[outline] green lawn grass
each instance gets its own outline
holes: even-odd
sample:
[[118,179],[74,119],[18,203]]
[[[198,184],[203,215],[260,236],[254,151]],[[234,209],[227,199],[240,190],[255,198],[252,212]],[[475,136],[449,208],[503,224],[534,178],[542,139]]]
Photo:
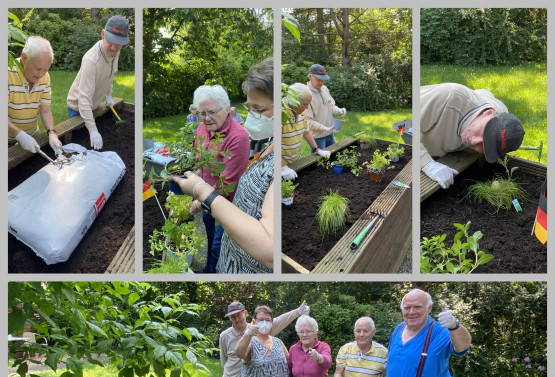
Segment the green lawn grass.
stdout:
[[[459,83],[474,89],[488,89],[507,106],[508,110],[519,118],[522,122],[526,133],[522,145],[537,146],[543,141],[543,149],[540,163],[547,164],[547,71],[546,64],[533,63],[518,66],[506,66],[466,67],[439,65],[429,65],[421,66],[421,85],[427,85],[448,82]],[[521,150],[510,153],[511,155],[538,162],[538,152]]]
[[[403,109],[375,112],[351,112],[347,108],[347,115],[340,119],[344,119],[341,131],[334,134],[336,142],[351,136],[353,136],[359,132],[364,131],[375,138],[397,142],[399,138],[398,132],[393,127],[394,123],[407,119],[412,119],[412,114],[410,109]],[[311,154],[310,147],[304,138],[301,149],[301,158]]]
[[[55,125],[68,119],[67,112],[67,95],[75,77],[78,72],[58,71],[49,71],[51,82],[52,94],[51,107]],[[127,72],[119,71],[114,81],[112,96],[115,97],[124,98],[126,102],[135,103],[135,77],[134,72],[129,71]],[[41,132],[44,128],[41,121],[39,121]]]

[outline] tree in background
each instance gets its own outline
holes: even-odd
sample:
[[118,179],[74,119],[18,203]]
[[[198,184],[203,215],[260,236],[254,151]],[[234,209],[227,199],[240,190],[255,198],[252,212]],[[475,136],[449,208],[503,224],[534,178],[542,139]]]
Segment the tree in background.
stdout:
[[[123,71],[134,71],[135,54],[134,45],[134,8],[36,8],[27,22],[26,31],[28,35],[38,35],[50,40],[54,53],[54,60],[50,70],[79,71],[83,55],[97,42],[101,39],[101,31],[110,17],[117,14],[124,16],[130,23],[129,28],[130,44],[121,50],[118,67]],[[29,12],[29,8],[14,8],[9,10],[20,19]],[[14,46],[8,50],[19,57],[23,46]]]
[[199,86],[206,84],[219,84],[225,87],[232,100],[243,99],[241,87],[250,66],[272,55],[273,47],[273,15],[271,10],[247,8],[228,8],[224,9],[206,8],[157,9],[150,8],[144,10],[143,64],[144,74],[144,117],[148,118],[180,114],[188,111],[188,107],[192,100],[194,90]]
[[10,12],[8,13],[8,17],[11,21],[8,22],[8,68],[10,68],[17,64],[19,70],[23,73],[23,67],[20,62],[16,60],[18,56],[15,55],[13,51],[21,49],[22,50],[27,40],[27,34],[23,30],[24,23],[26,23],[30,17],[33,11],[33,8],[23,17],[25,18],[21,19],[14,14]]
[[299,44],[288,31],[284,31],[282,38],[282,62],[284,66],[282,77],[283,82],[290,84],[294,82],[306,82],[309,67],[315,63],[323,64],[331,78],[326,84],[339,106],[344,106],[356,111],[371,111],[411,107],[412,87],[412,33],[411,10],[402,8],[379,9],[367,8],[344,8],[306,9],[290,9],[291,14],[298,22],[301,42]]

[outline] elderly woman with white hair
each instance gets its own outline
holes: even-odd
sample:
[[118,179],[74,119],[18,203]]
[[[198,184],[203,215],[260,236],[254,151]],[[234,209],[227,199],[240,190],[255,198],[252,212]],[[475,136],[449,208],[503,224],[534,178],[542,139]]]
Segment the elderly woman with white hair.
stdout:
[[[191,195],[202,203],[203,207],[209,209],[211,214],[225,230],[222,240],[221,253],[216,269],[218,273],[273,273],[273,260],[274,256],[273,243],[274,238],[273,221],[274,145],[270,144],[257,159],[252,161],[239,181],[233,202],[219,194],[205,181],[206,177],[189,172],[185,172],[185,178],[171,177],[178,184],[184,193]],[[246,106],[249,112],[244,127],[252,139],[261,139],[273,136],[273,58],[268,58],[250,69],[242,88],[247,98]],[[219,106],[213,104],[204,108],[200,107],[200,114],[205,120],[209,116],[210,120],[222,118],[223,114]],[[205,122],[207,131],[211,132],[216,128],[217,122]],[[248,162],[249,145],[247,136],[245,155]],[[241,146],[241,154],[245,147]]]
[[328,370],[332,363],[330,346],[327,343],[319,341],[317,337],[318,329],[318,325],[315,319],[307,315],[303,315],[296,321],[295,329],[299,337],[299,342],[290,347],[288,364],[290,376],[295,377],[328,377]]

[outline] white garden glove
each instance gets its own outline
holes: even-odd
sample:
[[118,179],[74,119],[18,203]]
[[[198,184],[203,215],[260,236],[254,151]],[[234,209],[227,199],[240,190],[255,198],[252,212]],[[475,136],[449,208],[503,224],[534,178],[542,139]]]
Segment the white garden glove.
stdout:
[[286,165],[281,168],[281,175],[283,179],[289,180],[293,180],[298,176],[296,172],[292,169],[290,168]]
[[102,137],[99,132],[95,130],[96,131],[90,131],[90,137],[91,147],[92,147],[96,150],[102,149],[103,143]]
[[308,316],[310,312],[310,307],[307,305],[305,300],[304,299],[302,303],[300,306],[297,310],[299,316],[306,315]]
[[324,157],[329,159],[329,158],[331,154],[331,152],[329,151],[324,151],[319,149],[316,153],[320,156]]
[[455,328],[457,325],[458,321],[452,314],[448,309],[446,304],[444,301],[442,304],[442,312],[439,313],[438,318],[438,322],[440,323],[441,327],[451,329]]
[[311,348],[310,348],[308,352],[308,356],[314,361],[318,363],[321,358],[323,358],[317,351]]
[[56,133],[50,133],[49,136],[49,144],[54,151],[56,155],[60,154],[62,151],[62,144],[58,137]]
[[458,173],[458,171],[436,161],[433,160],[423,167],[422,170],[429,178],[439,183],[441,187],[445,189],[454,183],[454,178]]
[[327,132],[331,132],[336,133],[340,131],[336,129],[335,128],[332,124],[332,126],[327,128],[326,130]]
[[15,137],[17,141],[18,141],[22,148],[32,153],[36,153],[35,147],[36,148],[40,148],[40,147],[34,138],[23,131],[21,131]]
[[258,325],[255,324],[255,320],[253,319],[251,324],[247,324],[247,327],[245,333],[250,337],[256,336],[258,333]]
[[114,105],[114,101],[113,101],[111,96],[106,96],[106,107],[112,106]]
[[342,117],[346,116],[346,114],[347,112],[345,108],[341,108],[340,111],[341,111],[341,115]]

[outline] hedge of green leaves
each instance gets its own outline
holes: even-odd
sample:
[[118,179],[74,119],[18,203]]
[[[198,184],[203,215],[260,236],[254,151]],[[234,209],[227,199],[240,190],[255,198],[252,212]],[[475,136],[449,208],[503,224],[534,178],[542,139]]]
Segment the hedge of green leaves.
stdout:
[[441,8],[428,8],[421,10],[420,28],[421,54],[421,61],[424,64],[486,65],[518,64],[524,62],[545,62],[547,54],[547,8],[479,8],[463,9]]

